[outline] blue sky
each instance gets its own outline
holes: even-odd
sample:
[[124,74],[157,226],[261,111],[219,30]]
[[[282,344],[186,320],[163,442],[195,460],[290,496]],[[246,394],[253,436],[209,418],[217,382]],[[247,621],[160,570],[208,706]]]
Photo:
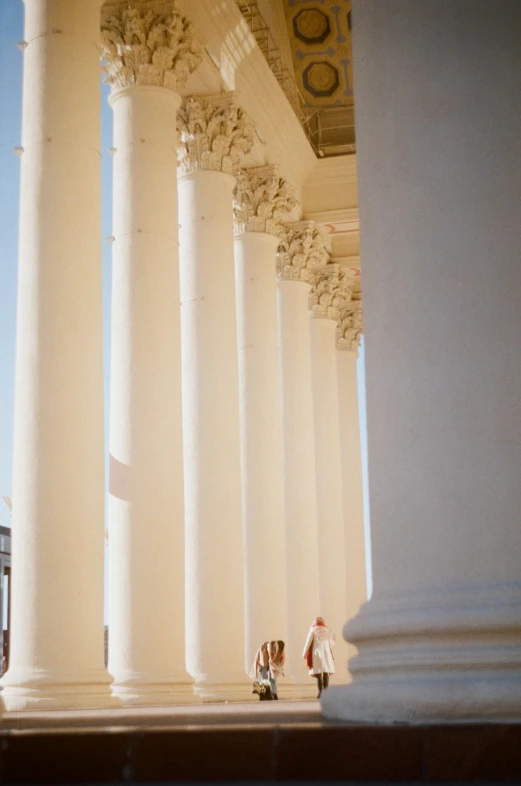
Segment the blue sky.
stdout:
[[[12,149],[19,144],[20,134],[22,55],[15,43],[23,38],[23,4],[14,0],[0,0],[0,222],[0,450],[0,496],[11,494],[11,475],[12,431],[16,298],[17,236],[19,189],[19,161]],[[0,524],[9,526],[9,514],[7,508],[0,504]]]

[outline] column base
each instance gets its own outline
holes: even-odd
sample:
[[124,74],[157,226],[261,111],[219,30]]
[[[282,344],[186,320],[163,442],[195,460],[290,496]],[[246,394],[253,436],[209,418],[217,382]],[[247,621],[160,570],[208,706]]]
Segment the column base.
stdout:
[[12,712],[29,711],[39,709],[54,709],[58,710],[115,708],[121,706],[121,702],[112,696],[110,687],[111,677],[105,670],[74,675],[64,675],[41,672],[29,675],[9,669],[0,682],[2,689],[1,695],[5,711]]
[[128,684],[116,684],[112,686],[112,695],[124,706],[163,706],[178,705],[201,704],[201,699],[194,693],[194,687],[192,683],[180,684],[164,684],[143,683],[138,685]]
[[194,688],[195,693],[199,696],[203,703],[220,702],[251,702],[255,698],[252,694],[252,684],[244,679],[243,681],[231,682],[214,682],[203,680],[196,680]]
[[407,723],[454,722],[504,722],[521,721],[521,671],[504,678],[494,678],[488,673],[476,674],[462,671],[460,675],[440,677],[430,674],[406,682],[398,677],[394,683],[390,680],[380,680],[372,683],[362,682],[328,689],[321,697],[321,708],[323,716],[329,719],[387,724],[395,722]]
[[327,718],[378,723],[400,722],[421,723],[436,721],[450,722],[521,721],[521,625],[519,619],[521,604],[521,586],[504,584],[396,594],[387,598],[375,597],[363,606],[358,616],[344,626],[344,635],[358,647],[358,654],[349,661],[352,684],[328,690],[321,699],[322,712]]
[[194,684],[192,679],[186,672],[175,675],[170,674],[155,674],[139,672],[123,672],[113,669],[114,681],[112,685],[112,695],[119,700],[123,706],[161,706],[191,704],[200,704],[200,698],[194,694]]

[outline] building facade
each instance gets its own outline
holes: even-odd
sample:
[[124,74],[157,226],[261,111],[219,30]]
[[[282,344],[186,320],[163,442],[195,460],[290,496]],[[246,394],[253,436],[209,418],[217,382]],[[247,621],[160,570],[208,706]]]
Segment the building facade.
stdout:
[[[339,666],[349,652],[340,634],[345,618],[366,598],[355,360],[362,327],[355,157],[347,121],[344,149],[323,118],[353,100],[341,63],[334,63],[339,38],[346,38],[348,3],[341,18],[329,6],[321,12],[274,3],[197,2],[184,5],[168,0],[101,3],[97,0],[36,0],[25,5],[23,126],[20,153],[22,173],[13,510],[13,563],[11,659],[1,692],[7,709],[246,700],[252,696],[247,674],[260,643],[279,638],[287,643],[288,665],[282,696],[303,697],[316,693],[299,652],[312,619],[322,613],[337,633]],[[109,530],[109,657],[105,669],[103,617],[103,426],[100,237],[100,71],[109,84],[114,123],[112,279]],[[304,47],[312,69],[295,70]],[[326,38],[333,54],[327,67],[320,52]],[[349,494],[344,494],[344,478],[354,479]]]
[[[262,640],[283,638],[288,644],[286,696],[304,697],[313,691],[299,650],[310,621],[320,613],[338,633],[347,619],[336,657],[342,686],[330,687],[321,698],[324,715],[347,720],[412,722],[519,719],[521,690],[520,357],[520,69],[521,8],[517,0],[392,0],[329,1],[193,0],[183,8],[172,0],[27,0],[24,63],[20,244],[13,509],[12,615],[9,669],[1,681],[6,708],[243,701],[249,698],[247,667]],[[108,669],[103,664],[104,410],[100,254],[100,52],[114,118],[114,194],[109,522],[110,639]],[[366,339],[369,472],[374,593],[366,604],[356,364],[362,321],[362,291]],[[356,77],[356,159],[353,132],[353,63]],[[360,267],[357,193],[362,223]]]

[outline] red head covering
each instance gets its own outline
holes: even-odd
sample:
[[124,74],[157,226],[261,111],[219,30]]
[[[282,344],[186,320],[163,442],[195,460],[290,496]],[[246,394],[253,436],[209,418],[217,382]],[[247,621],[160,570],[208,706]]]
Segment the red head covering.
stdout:
[[325,623],[323,618],[319,616],[318,618],[317,616],[313,623],[313,626],[325,626]]

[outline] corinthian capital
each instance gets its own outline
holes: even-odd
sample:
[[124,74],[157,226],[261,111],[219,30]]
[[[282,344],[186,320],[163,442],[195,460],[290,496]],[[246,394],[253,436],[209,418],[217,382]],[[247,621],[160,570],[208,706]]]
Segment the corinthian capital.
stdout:
[[340,316],[337,327],[337,349],[357,352],[363,328],[362,295],[361,288],[360,269],[354,266],[344,269],[344,273],[351,279],[352,285],[352,295],[350,301],[341,309]]
[[363,330],[362,300],[352,301],[348,307],[341,312],[339,322],[337,328],[337,349],[357,352]]
[[284,232],[278,249],[277,270],[277,278],[287,280],[301,280],[313,284],[314,280],[314,271],[325,266],[329,260],[330,247],[316,229],[314,221],[288,222],[284,227]]
[[340,316],[337,326],[337,349],[342,350],[357,352],[363,327],[362,296],[360,270],[359,266],[343,267],[343,272],[349,278],[351,289],[351,298],[340,311]]
[[282,178],[278,176],[276,167],[272,165],[268,165],[241,170],[238,174],[234,197],[235,234],[247,231],[264,232],[279,236],[283,230],[281,222],[296,206],[296,200],[289,184]]
[[339,265],[330,263],[323,269],[316,271],[309,298],[310,317],[340,321],[340,315],[352,298],[352,279],[340,269]]
[[254,138],[253,126],[242,109],[235,104],[231,94],[212,98],[192,97],[186,98],[178,113],[179,144],[178,151],[178,164],[184,173],[200,170],[213,170],[233,174],[237,174],[240,164],[240,156],[249,152],[253,146]]
[[164,87],[176,91],[185,85],[188,75],[198,67],[202,60],[202,47],[194,38],[192,24],[176,9],[175,2],[166,0],[133,0],[103,7],[101,38],[102,58],[105,62],[106,82],[112,85],[113,90],[134,85],[152,85]]

